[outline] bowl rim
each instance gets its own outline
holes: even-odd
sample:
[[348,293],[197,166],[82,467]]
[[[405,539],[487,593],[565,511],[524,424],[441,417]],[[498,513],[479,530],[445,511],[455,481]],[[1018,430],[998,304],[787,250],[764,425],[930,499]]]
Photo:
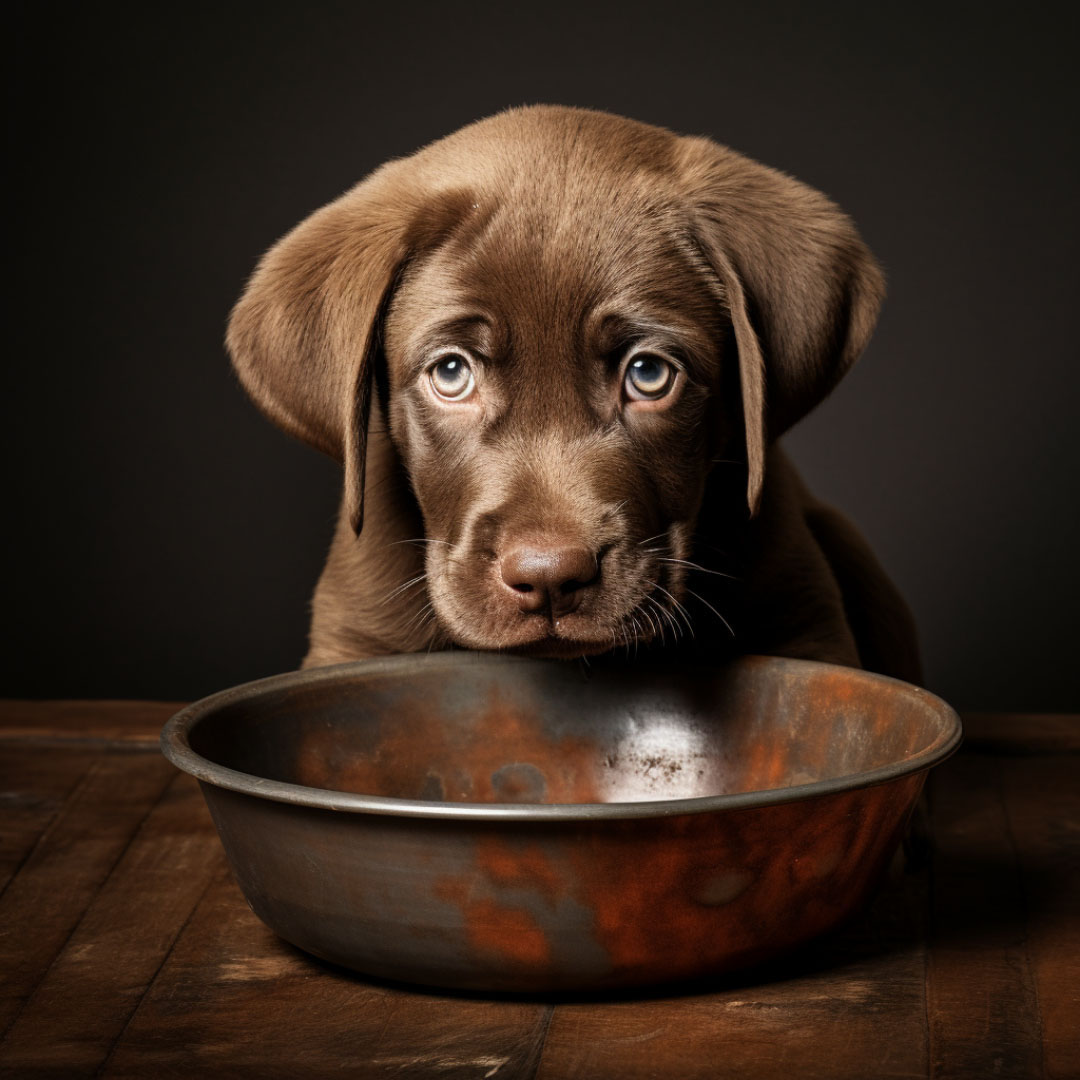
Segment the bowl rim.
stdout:
[[928,746],[907,759],[844,776],[781,788],[686,798],[630,802],[533,804],[453,802],[368,795],[318,788],[256,776],[215,763],[192,749],[187,735],[197,723],[220,708],[255,699],[280,689],[295,689],[354,675],[388,676],[409,670],[513,665],[566,665],[564,661],[452,650],[427,654],[400,654],[284,673],[247,682],[196,700],[166,721],[160,736],[160,750],[173,765],[206,784],[258,798],[317,809],[412,818],[538,822],[616,820],[669,817],[786,804],[888,783],[930,769],[954,753],[963,739],[962,723],[955,710],[939,697],[915,685],[872,672],[802,659],[746,655],[730,660],[732,664],[752,663],[794,669],[839,669],[857,679],[887,685],[938,711],[945,722],[943,732]]

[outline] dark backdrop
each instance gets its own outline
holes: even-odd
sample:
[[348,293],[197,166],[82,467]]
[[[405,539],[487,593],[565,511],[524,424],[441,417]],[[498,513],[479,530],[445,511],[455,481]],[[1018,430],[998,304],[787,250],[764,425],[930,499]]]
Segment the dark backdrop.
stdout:
[[292,225],[384,161],[507,105],[546,101],[597,107],[721,141],[823,189],[851,213],[890,276],[890,296],[871,348],[837,393],[786,440],[814,488],[852,514],[910,599],[921,625],[931,686],[962,708],[1060,710],[1079,707],[1077,604],[1077,266],[1076,21],[1032,6],[729,3],[412,5],[380,3],[192,7],[38,6],[23,12],[10,52],[13,192],[7,204],[16,250],[5,422],[8,550],[4,695],[186,698],[296,665],[305,650],[307,603],[331,535],[339,483],[336,466],[277,432],[257,414],[233,381],[221,345],[226,313],[261,251]]

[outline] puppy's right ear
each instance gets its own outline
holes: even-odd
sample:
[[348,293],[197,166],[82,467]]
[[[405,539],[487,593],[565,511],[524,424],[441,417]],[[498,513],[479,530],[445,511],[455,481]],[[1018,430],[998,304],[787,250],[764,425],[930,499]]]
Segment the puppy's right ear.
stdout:
[[231,314],[226,342],[235,370],[249,395],[271,420],[293,435],[342,462],[345,470],[345,508],[357,535],[363,524],[365,454],[375,358],[380,338],[380,319],[398,272],[408,257],[435,243],[451,227],[469,196],[461,191],[430,195],[419,188],[412,158],[389,162],[333,203],[311,215],[265,254]]
[[849,218],[824,195],[794,179],[703,138],[680,139],[684,177],[692,193],[694,232],[701,251],[722,285],[737,344],[748,464],[748,506],[754,513],[761,499],[767,446],[822,400],[855,362],[870,338],[884,293],[883,274]]

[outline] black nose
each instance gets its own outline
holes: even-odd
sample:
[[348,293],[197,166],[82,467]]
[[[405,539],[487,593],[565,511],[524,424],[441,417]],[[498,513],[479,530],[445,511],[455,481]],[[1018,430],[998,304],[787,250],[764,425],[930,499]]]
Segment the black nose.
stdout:
[[521,611],[528,613],[549,611],[554,618],[574,611],[580,603],[585,590],[597,581],[599,574],[599,560],[596,554],[583,545],[553,543],[549,544],[520,544],[507,551],[499,561],[503,582],[515,593]]

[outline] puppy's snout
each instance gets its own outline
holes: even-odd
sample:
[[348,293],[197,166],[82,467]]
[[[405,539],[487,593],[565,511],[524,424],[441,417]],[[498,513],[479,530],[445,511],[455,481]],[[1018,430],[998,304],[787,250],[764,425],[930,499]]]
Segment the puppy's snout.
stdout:
[[554,617],[568,614],[578,607],[586,589],[597,581],[599,574],[599,559],[596,553],[581,545],[551,543],[547,544],[530,543],[515,546],[503,555],[500,562],[502,580],[515,595],[521,611],[527,613],[549,612]]

